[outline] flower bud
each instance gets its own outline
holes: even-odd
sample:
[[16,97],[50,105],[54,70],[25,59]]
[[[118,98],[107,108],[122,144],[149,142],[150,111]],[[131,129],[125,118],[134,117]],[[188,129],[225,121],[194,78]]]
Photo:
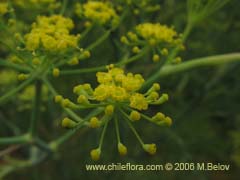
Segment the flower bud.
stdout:
[[129,44],[129,42],[126,36],[122,36],[120,40],[121,42],[125,44]]
[[96,161],[100,159],[101,151],[98,147],[97,149],[90,150],[92,151],[90,153],[92,160]]
[[154,83],[153,86],[152,86],[155,91],[159,91],[160,89],[160,84],[158,83]]
[[144,144],[143,147],[143,149],[151,155],[154,155],[156,153],[157,147],[156,149],[156,144]]
[[105,111],[105,115],[109,116],[113,114],[114,110],[114,106],[112,105],[108,105],[107,107],[106,105]]
[[68,63],[70,65],[75,65],[79,64],[79,60],[78,57],[74,56]]
[[98,118],[96,117],[92,117],[89,122],[89,126],[92,128],[96,128],[100,127],[100,122]]
[[162,94],[162,96],[155,102],[158,104],[162,104],[167,101],[168,101],[169,97],[168,98],[168,94]]
[[140,52],[140,51],[139,47],[135,46],[134,46],[132,50],[132,52],[136,54]]
[[129,118],[130,116],[130,120],[135,121],[136,121],[140,120],[141,116],[139,112],[134,110],[134,111],[131,112]]
[[152,58],[153,61],[155,62],[159,62],[160,60],[160,56],[158,54],[154,54]]
[[54,99],[56,103],[60,103],[63,99],[64,98],[60,95],[56,95]]
[[163,121],[165,119],[165,115],[163,113],[159,112],[154,116],[153,115],[152,119],[154,122]]
[[81,104],[88,104],[89,103],[88,98],[84,95],[80,95],[77,100],[78,103]]
[[118,143],[118,151],[121,156],[125,156],[127,153],[127,147],[122,144],[123,143]]
[[172,119],[170,117],[166,117],[164,120],[165,123],[169,126],[173,125],[172,124]]
[[59,77],[60,73],[60,70],[58,68],[54,68],[52,72],[53,76],[55,77]]
[[68,128],[72,128],[76,127],[77,123],[72,120],[68,118],[64,118],[62,121],[61,125],[63,126],[61,127]]
[[90,58],[91,54],[90,51],[87,50],[83,52],[84,59],[85,58]]
[[169,55],[168,54],[168,49],[167,48],[163,48],[161,51],[161,54],[165,56]]

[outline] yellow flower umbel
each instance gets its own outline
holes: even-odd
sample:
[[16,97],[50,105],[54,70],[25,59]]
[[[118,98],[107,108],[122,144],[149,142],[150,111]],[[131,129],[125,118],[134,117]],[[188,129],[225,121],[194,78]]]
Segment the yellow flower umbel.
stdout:
[[133,53],[139,52],[142,48],[146,47],[150,47],[152,51],[152,59],[155,63],[156,62],[160,61],[162,57],[166,57],[168,54],[169,50],[176,48],[183,49],[182,41],[180,37],[174,29],[162,24],[158,23],[144,23],[136,26],[133,31],[128,32],[126,36],[122,36],[121,38],[121,42],[131,47],[133,47],[132,49]]
[[100,154],[105,133],[108,125],[111,120],[115,123],[117,138],[117,145],[120,156],[127,154],[127,148],[123,144],[120,138],[118,120],[125,120],[138,139],[143,149],[150,154],[155,154],[157,149],[155,144],[145,144],[136,131],[132,123],[141,119],[147,120],[160,126],[170,126],[172,123],[172,119],[160,112],[152,117],[143,114],[141,111],[146,110],[152,105],[160,105],[168,100],[168,95],[164,93],[159,95],[160,85],[157,83],[153,84],[151,88],[145,93],[141,93],[139,92],[144,82],[143,77],[139,74],[125,73],[123,69],[115,67],[112,65],[107,66],[108,72],[99,72],[96,74],[99,85],[94,90],[90,84],[81,84],[74,87],[73,92],[78,96],[76,102],[76,103],[59,95],[55,97],[55,101],[63,106],[74,110],[92,108],[97,108],[93,112],[89,114],[85,120],[87,125],[92,128],[98,128],[103,127],[102,134],[100,138],[99,146],[90,153],[93,160],[97,160],[100,158]]
[[8,3],[6,2],[0,2],[0,16],[1,16],[7,13],[8,11]]
[[24,40],[25,38],[26,49],[30,51],[34,51],[38,49],[42,48],[47,51],[63,51],[69,48],[77,48],[78,46],[79,35],[71,35],[69,31],[73,29],[74,25],[72,20],[68,18],[66,18],[60,15],[54,15],[49,17],[43,16],[38,16],[36,23],[33,23],[32,26],[31,32],[25,35]]
[[[36,21],[32,24],[30,32],[22,36],[21,33],[16,33],[15,36],[19,43],[17,50],[21,52],[25,51],[29,54],[29,58],[22,58],[22,56],[16,57],[17,56],[9,57],[9,60],[13,62],[18,64],[25,65],[28,69],[36,71],[37,68],[43,74],[51,71],[52,76],[57,77],[62,74],[60,68],[64,65],[76,65],[80,62],[78,61],[89,58],[91,55],[90,51],[79,47],[80,34],[71,34],[71,30],[73,30],[74,26],[72,19],[65,17],[61,15],[52,15],[50,16],[38,16]],[[19,79],[24,80],[23,77]],[[32,53],[30,55],[29,51]]]
[[[87,3],[83,4],[77,3],[76,6],[76,11],[75,9],[76,14],[80,17],[85,17],[87,20],[87,22],[97,23],[97,24],[104,25],[109,25],[107,24],[114,26],[118,24],[119,18],[112,5],[110,2],[89,1],[88,1]],[[90,23],[86,23],[88,24]]]

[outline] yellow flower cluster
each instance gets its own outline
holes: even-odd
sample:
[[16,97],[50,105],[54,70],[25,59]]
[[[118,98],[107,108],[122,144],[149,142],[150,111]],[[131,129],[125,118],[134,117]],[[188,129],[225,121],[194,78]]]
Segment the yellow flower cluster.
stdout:
[[144,23],[136,26],[136,32],[139,36],[148,41],[151,45],[156,45],[154,44],[165,42],[170,44],[172,43],[176,43],[175,36],[176,38],[177,33],[173,29],[166,26],[167,25],[162,25],[158,23],[155,24],[151,23]]
[[117,14],[112,6],[113,5],[109,2],[90,1],[86,2],[88,3],[83,4],[77,3],[76,6],[76,14],[80,17],[84,16],[88,20],[94,23],[96,23],[102,25],[110,24],[113,25],[113,26],[118,24],[119,18]]
[[130,102],[130,107],[140,110],[145,110],[148,108],[148,104],[147,100],[143,95],[136,92],[137,91],[141,88],[144,81],[143,77],[139,74],[135,74],[135,75],[131,73],[125,74],[124,73],[123,69],[117,68],[109,68],[108,72],[100,72],[96,73],[97,79],[100,84],[93,92],[93,97],[98,101],[122,101],[120,102],[126,101]]
[[0,2],[0,16],[6,14],[8,11],[8,3],[4,2]]
[[162,24],[158,23],[144,23],[136,26],[134,30],[127,33],[127,35],[121,37],[121,42],[127,45],[132,46],[133,46],[133,50],[132,48],[133,53],[139,53],[141,48],[145,46],[150,46],[153,52],[152,61],[157,62],[161,59],[160,56],[167,56],[169,51],[169,49],[174,48],[176,47],[180,49],[184,49],[181,38],[178,34],[174,29]]
[[33,23],[32,26],[31,32],[25,35],[24,40],[25,38],[26,49],[32,51],[34,51],[42,47],[44,50],[51,51],[62,51],[67,49],[68,48],[77,48],[78,45],[79,35],[70,35],[70,30],[72,30],[74,26],[73,21],[60,15],[53,15],[49,17],[43,16],[39,16],[37,19],[36,23]]
[[[117,136],[117,147],[120,155],[127,155],[127,147],[122,142],[120,138],[118,126],[118,120],[121,116],[122,121],[126,120],[128,125],[137,137],[144,151],[152,155],[156,153],[157,148],[155,144],[145,144],[136,131],[132,123],[143,119],[147,120],[160,126],[164,125],[170,126],[172,123],[172,119],[160,112],[157,113],[152,117],[142,114],[140,111],[149,109],[149,105],[160,105],[168,100],[168,95],[166,94],[159,95],[160,87],[159,83],[154,83],[150,89],[145,93],[143,94],[139,92],[144,82],[143,77],[139,74],[125,73],[123,69],[115,67],[112,65],[107,66],[108,72],[98,72],[96,76],[99,84],[94,90],[90,84],[81,84],[74,87],[73,91],[77,96],[77,103],[72,102],[70,99],[64,98],[60,95],[55,96],[55,102],[61,104],[63,107],[73,109],[73,110],[95,108],[85,119],[85,125],[91,128],[99,128],[103,126],[103,129],[100,141],[99,146],[90,152],[91,157],[94,161],[100,159],[103,139],[108,124],[110,120],[114,120]],[[64,118],[61,123],[64,128],[77,128],[78,122],[68,118]],[[91,102],[99,102],[95,104]]]

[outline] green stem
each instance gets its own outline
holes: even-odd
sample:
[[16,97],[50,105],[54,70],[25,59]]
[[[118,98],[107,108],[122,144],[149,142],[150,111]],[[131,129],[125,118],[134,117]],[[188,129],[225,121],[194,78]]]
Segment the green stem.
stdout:
[[120,111],[123,115],[125,120],[134,134],[138,140],[141,145],[144,146],[144,143],[140,136],[137,132],[133,125],[132,124],[129,120],[129,118],[127,114],[121,109],[120,110]]
[[91,50],[93,49],[106,40],[109,36],[111,32],[111,30],[106,31],[99,39],[96,40],[98,41],[96,41],[87,47],[86,50],[92,51]]
[[[85,73],[96,72],[106,70],[106,65],[102,65],[104,66],[100,66],[91,68],[87,68],[72,70],[63,70],[59,73],[62,75],[70,75],[81,74]],[[147,53],[148,49],[147,48],[143,50],[142,51],[142,52],[126,60],[120,60],[119,63],[116,63],[115,66],[122,66],[137,60],[143,56],[143,55]]]
[[89,32],[91,31],[92,27],[93,26],[90,26],[88,27],[81,33],[80,40],[84,39]]
[[115,126],[117,138],[118,143],[120,143],[121,142],[119,128],[118,119],[116,115],[114,117]]
[[29,132],[32,136],[35,136],[36,133],[37,121],[39,118],[39,113],[40,115],[39,109],[40,111],[41,95],[41,89],[42,85],[40,81],[36,81],[35,88],[35,98],[33,102],[33,107],[31,119],[30,125]]
[[128,64],[137,60],[147,53],[149,49],[148,47],[146,48],[145,48],[138,54],[130,58],[125,60],[121,60],[120,62],[115,65],[119,66],[122,66]]
[[68,1],[69,0],[63,0],[63,1],[62,5],[63,3],[62,8],[60,14],[64,15],[62,14],[64,14],[67,7]]
[[189,70],[194,68],[208,66],[214,66],[223,64],[227,63],[236,62],[240,62],[240,53],[230,53],[232,54],[228,54],[212,56],[200,58],[195,59],[187,61],[177,65],[168,65],[164,66],[160,72],[159,71],[158,77],[162,77],[178,73]]
[[22,136],[6,137],[4,137],[0,138],[0,145],[4,145],[15,144],[22,144],[27,143],[29,139],[27,135],[22,135]]
[[108,123],[111,118],[108,118],[107,121],[106,120],[101,134],[99,145],[99,149],[103,148],[102,147],[103,142],[105,135],[108,124]]
[[27,86],[33,81],[34,81],[37,75],[38,74],[34,74],[31,76],[21,84],[17,87],[11,90],[4,95],[0,97],[0,105],[4,104],[8,99],[12,97],[17,93],[23,89]]
[[[184,30],[182,37],[182,43],[184,43],[189,35],[193,27],[191,23],[188,23]],[[178,48],[180,47],[177,47],[174,49],[173,50],[168,57],[166,63],[170,63],[177,55],[178,54],[180,49]]]
[[92,117],[96,116],[104,111],[104,108],[100,107],[101,108],[97,108],[91,111],[88,115],[83,118],[87,120],[88,120]]
[[24,67],[20,65],[14,64],[5,60],[0,59],[0,66],[3,66],[15,69],[15,70],[28,73],[30,72],[30,68]]

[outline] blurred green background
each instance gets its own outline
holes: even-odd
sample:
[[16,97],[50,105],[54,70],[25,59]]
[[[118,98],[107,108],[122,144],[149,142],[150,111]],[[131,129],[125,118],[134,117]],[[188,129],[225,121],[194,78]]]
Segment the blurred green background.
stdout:
[[[146,122],[142,121],[135,124],[136,128],[146,142],[157,143],[158,151],[155,156],[149,156],[143,151],[130,130],[122,124],[122,138],[129,151],[127,157],[119,157],[115,143],[115,132],[113,127],[109,126],[102,152],[102,157],[100,161],[94,163],[89,156],[89,151],[97,145],[100,134],[97,130],[84,129],[78,133],[69,141],[64,144],[59,152],[49,157],[42,163],[34,167],[19,170],[9,175],[6,179],[13,180],[25,180],[29,179],[38,180],[67,179],[71,180],[80,179],[109,179],[120,180],[137,179],[141,180],[146,179],[188,180],[192,179],[199,180],[237,180],[240,176],[240,74],[240,62],[216,67],[203,68],[169,76],[159,79],[163,91],[169,93],[170,101],[160,108],[161,110],[173,118],[173,126],[170,128],[158,127]],[[240,15],[239,10],[240,0],[232,0],[226,6],[203,21],[194,28],[185,44],[187,49],[180,54],[184,61],[190,59],[212,55],[236,52],[240,52]],[[132,164],[163,164],[167,162],[208,162],[226,164],[231,166],[229,171],[121,171],[86,171],[85,164],[101,164],[120,163],[124,164],[128,162]],[[178,32],[182,31],[186,23],[186,1],[172,0],[159,0],[161,11],[148,15],[144,15],[144,19],[131,16],[125,22],[126,27],[131,28],[135,23],[150,21],[173,25]],[[41,122],[38,129],[43,139],[51,140],[66,132],[59,126],[59,122],[62,117],[61,110],[58,106],[53,104],[50,99],[45,104],[48,108],[41,116]],[[116,51],[116,44],[110,38],[92,54],[92,58],[86,62],[89,66],[113,62],[120,56]],[[89,75],[69,76],[63,78],[53,83],[61,93],[71,95],[71,88],[78,83],[87,82],[95,78],[94,73]],[[11,102],[0,110],[23,129],[27,127],[29,111],[16,112]],[[145,78],[150,74],[154,64],[150,61],[139,61],[128,66],[129,71],[144,73]],[[18,157],[23,157],[28,153],[24,147],[14,155]],[[4,124],[0,128],[1,135],[10,134]],[[112,39],[118,39],[124,29],[112,35]],[[92,30],[92,38],[97,37],[101,30]],[[153,113],[159,111],[159,108],[152,108]]]

